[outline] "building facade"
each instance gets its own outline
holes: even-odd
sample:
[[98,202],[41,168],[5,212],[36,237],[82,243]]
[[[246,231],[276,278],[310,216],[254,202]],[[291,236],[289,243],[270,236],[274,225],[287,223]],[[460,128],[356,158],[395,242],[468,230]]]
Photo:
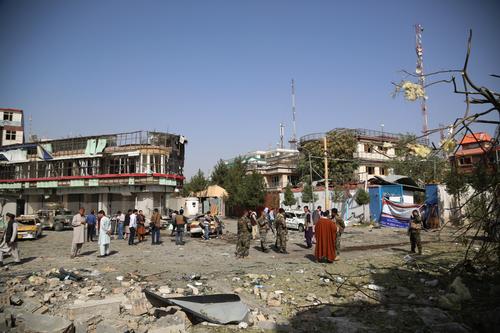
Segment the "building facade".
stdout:
[[[356,150],[353,154],[352,158],[358,163],[358,167],[355,173],[359,182],[364,182],[376,176],[387,176],[393,174],[393,170],[387,167],[387,162],[396,157],[396,152],[395,148],[397,143],[406,136],[404,135],[366,129],[354,129],[338,128],[331,131],[346,131],[352,134],[356,139]],[[308,142],[321,140],[327,133],[314,133],[302,137],[299,144],[303,145]],[[418,143],[426,144],[425,140],[418,140]]]
[[24,143],[24,120],[23,111],[19,109],[4,108],[0,108],[0,146],[4,146]]
[[482,132],[476,132],[478,133],[466,134],[460,142],[459,148],[451,158],[451,162],[458,172],[464,174],[468,174],[473,173],[476,168],[481,165],[489,172],[492,172],[498,170],[500,159],[500,147],[491,137],[488,133]]
[[5,198],[15,198],[15,214],[30,214],[54,204],[58,204],[62,207],[74,211],[81,207],[88,209],[105,210],[108,214],[135,208],[142,209],[148,217],[154,208],[164,209],[166,200],[183,184],[183,174],[186,139],[180,135],[158,132],[139,131],[135,132],[51,140],[3,146],[0,149],[0,195]]
[[[247,171],[251,172],[255,171],[263,176],[266,184],[266,189],[271,192],[280,191],[289,184],[295,185],[299,180],[297,173],[297,169],[299,156],[299,151],[294,149],[277,148],[272,150],[262,151],[254,151],[240,156],[245,164],[247,165]],[[235,159],[225,160],[225,164],[231,164]]]

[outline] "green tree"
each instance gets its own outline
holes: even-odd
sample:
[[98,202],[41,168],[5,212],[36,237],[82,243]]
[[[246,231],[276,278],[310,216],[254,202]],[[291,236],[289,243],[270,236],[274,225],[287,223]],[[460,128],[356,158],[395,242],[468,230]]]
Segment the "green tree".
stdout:
[[306,182],[303,187],[302,192],[302,202],[307,203],[312,203],[318,200],[318,198],[316,194],[314,194],[313,188],[311,184],[308,182]]
[[291,186],[289,183],[285,188],[284,196],[284,200],[283,203],[285,206],[289,206],[289,207],[296,204],[296,200],[292,191]]
[[[352,158],[356,150],[357,141],[354,132],[346,129],[347,130],[334,130],[326,133],[327,141],[327,155],[329,159],[328,164],[329,168],[329,178],[336,184],[342,184],[353,181],[357,179],[355,172],[358,166],[357,162]],[[324,162],[323,158],[324,154],[323,144],[323,140],[312,140],[302,145],[301,153],[299,159],[298,168],[303,180],[310,176],[310,165],[312,166],[313,172],[313,180],[318,180],[323,179],[324,167]]]
[[358,205],[362,205],[363,206],[363,210],[364,220],[366,220],[366,203],[367,205],[370,201],[369,193],[363,189],[361,188],[359,188],[356,193],[355,196],[355,200]]
[[207,179],[205,177],[204,173],[203,173],[200,168],[197,173],[193,176],[191,177],[190,181],[184,184],[181,194],[185,197],[191,195],[191,193],[194,193],[205,190],[209,184]]
[[214,168],[211,174],[211,183],[223,187],[225,187],[225,181],[226,181],[229,170],[228,166],[227,165],[223,160],[219,160],[215,167]]
[[394,174],[407,176],[411,178],[422,185],[432,183],[439,183],[443,181],[447,172],[449,169],[449,162],[444,158],[435,154],[430,154],[426,157],[422,157],[415,154],[412,149],[412,144],[415,144],[416,136],[411,134],[407,134],[394,146],[396,157],[390,160],[386,165],[389,168],[393,169]]

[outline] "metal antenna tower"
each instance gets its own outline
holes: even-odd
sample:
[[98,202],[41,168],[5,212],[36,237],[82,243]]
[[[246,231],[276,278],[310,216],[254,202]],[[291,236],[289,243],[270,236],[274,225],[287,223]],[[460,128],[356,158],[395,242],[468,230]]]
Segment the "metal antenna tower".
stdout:
[[292,149],[297,149],[296,127],[296,116],[295,97],[295,92],[294,79],[292,79],[291,83],[292,103],[292,118],[293,130],[292,135],[289,141],[290,147]]
[[421,108],[423,119],[423,124],[422,131],[426,136],[427,141],[428,139],[428,115],[426,103],[425,90],[425,81],[423,59],[423,55],[422,36],[423,28],[420,24],[416,24],[415,26],[416,46],[417,62],[415,71],[419,78],[419,83],[424,91],[424,97],[421,98]]

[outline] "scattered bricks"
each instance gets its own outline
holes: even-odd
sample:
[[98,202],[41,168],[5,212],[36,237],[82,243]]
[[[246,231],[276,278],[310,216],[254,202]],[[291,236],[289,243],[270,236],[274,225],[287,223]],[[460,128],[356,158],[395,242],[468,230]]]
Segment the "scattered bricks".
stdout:
[[191,291],[193,295],[199,295],[199,289],[194,286],[190,284],[187,284],[187,287],[190,288]]
[[272,293],[268,295],[267,301],[267,305],[273,307],[277,307],[281,306],[281,298],[279,294]]
[[241,294],[243,292],[243,288],[237,287],[239,288],[234,289],[233,292],[237,294]]
[[176,288],[175,293],[178,294],[184,295],[183,294],[185,293],[185,289],[181,288]]
[[131,285],[131,283],[127,281],[121,281],[121,286],[125,288],[129,288]]
[[268,293],[264,291],[260,291],[260,298],[263,300],[267,300],[268,296]]
[[176,314],[172,315],[168,315],[162,318],[155,322],[148,331],[148,333],[181,333],[186,332],[185,325],[184,321],[182,317]]
[[70,320],[74,320],[83,314],[88,313],[98,313],[104,317],[108,318],[110,317],[114,317],[120,314],[120,304],[125,300],[121,297],[112,297],[101,300],[91,300],[83,302],[79,304],[69,305],[67,308],[67,318]]
[[34,297],[36,294],[36,292],[32,290],[29,290],[27,291],[23,294],[27,297]]
[[117,288],[113,288],[112,291],[113,294],[124,294],[125,292],[125,288],[119,287]]
[[34,333],[43,333],[47,332],[56,333],[68,333],[73,332],[74,328],[72,322],[61,317],[44,315],[32,314],[28,314],[20,314],[16,319],[16,326],[19,332]]
[[49,310],[47,306],[41,306],[41,307],[34,311],[33,313],[38,314],[46,314]]
[[103,320],[103,321],[97,324],[95,332],[98,333],[122,333],[128,331],[128,327],[127,326],[123,321],[113,320]]
[[75,333],[80,333],[95,332],[96,326],[99,323],[104,319],[99,315],[95,315],[90,313],[89,314],[83,315],[73,322],[73,323],[75,327]]

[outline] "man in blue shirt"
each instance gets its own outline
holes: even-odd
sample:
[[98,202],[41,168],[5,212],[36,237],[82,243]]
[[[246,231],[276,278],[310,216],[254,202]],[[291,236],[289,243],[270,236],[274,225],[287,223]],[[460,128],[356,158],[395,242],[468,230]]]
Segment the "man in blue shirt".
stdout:
[[88,225],[87,234],[87,242],[92,242],[94,241],[95,231],[97,219],[95,215],[95,210],[93,210],[92,209],[91,214],[87,215],[86,219],[87,227]]

